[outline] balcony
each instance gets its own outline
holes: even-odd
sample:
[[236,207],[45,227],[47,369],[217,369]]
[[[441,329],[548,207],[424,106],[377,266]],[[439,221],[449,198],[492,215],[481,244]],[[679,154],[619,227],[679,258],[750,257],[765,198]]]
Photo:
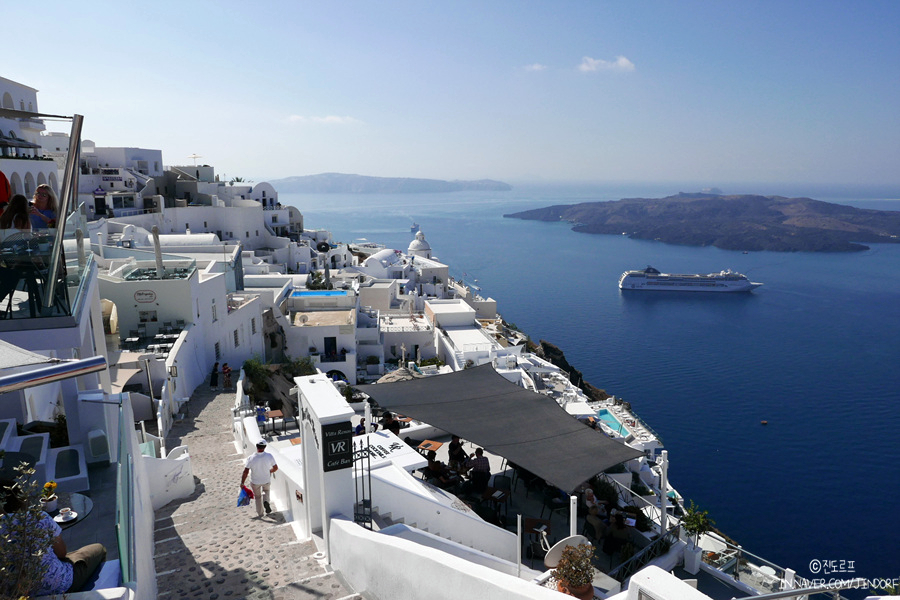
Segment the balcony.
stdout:
[[256,299],[259,295],[251,294],[229,294],[227,297],[227,306],[229,314]]

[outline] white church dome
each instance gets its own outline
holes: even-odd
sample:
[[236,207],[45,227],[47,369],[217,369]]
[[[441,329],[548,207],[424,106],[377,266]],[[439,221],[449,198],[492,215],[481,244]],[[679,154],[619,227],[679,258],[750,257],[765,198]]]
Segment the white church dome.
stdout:
[[425,239],[424,232],[418,231],[415,238],[408,247],[408,254],[423,257],[430,258],[431,250],[431,246]]

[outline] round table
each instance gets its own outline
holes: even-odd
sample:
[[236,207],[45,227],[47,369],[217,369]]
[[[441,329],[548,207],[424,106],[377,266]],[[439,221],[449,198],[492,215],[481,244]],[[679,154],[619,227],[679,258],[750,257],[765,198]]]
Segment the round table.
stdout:
[[64,522],[57,520],[55,521],[64,529],[69,528],[80,522],[89,515],[93,508],[93,504],[92,499],[80,493],[58,492],[58,496],[57,509],[48,513],[52,518],[58,516],[61,508],[67,507],[72,509],[77,514],[76,518]]

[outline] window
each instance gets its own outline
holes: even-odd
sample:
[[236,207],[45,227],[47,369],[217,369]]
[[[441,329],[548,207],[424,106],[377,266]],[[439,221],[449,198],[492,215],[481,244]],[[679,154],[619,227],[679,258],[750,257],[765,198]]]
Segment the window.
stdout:
[[212,320],[213,322],[217,321],[217,312],[215,302],[213,299],[212,308]]
[[249,237],[249,231],[245,231],[245,237],[249,239],[250,235]]
[[208,224],[207,221],[204,221],[204,228],[208,228]]
[[221,360],[220,345],[217,341],[214,345],[215,355],[215,359],[217,360]]
[[257,229],[255,232],[255,236],[258,237],[259,237],[259,233]]
[[157,322],[157,311],[139,311],[139,322],[143,323],[150,322]]
[[272,223],[277,223],[278,221],[278,215],[273,214],[272,217]]
[[254,336],[257,333],[256,324],[255,318],[251,318],[251,332]]
[[235,348],[239,347],[239,332],[237,329],[233,331],[234,345]]

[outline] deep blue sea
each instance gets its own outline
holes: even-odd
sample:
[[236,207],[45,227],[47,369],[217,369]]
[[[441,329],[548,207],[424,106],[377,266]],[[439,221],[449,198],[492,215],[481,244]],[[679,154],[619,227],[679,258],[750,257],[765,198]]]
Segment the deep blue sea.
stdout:
[[[830,576],[885,578],[900,576],[900,409],[900,245],[877,245],[864,252],[840,254],[743,252],[668,245],[621,236],[577,234],[565,223],[545,223],[503,218],[503,214],[542,206],[629,197],[658,197],[685,190],[663,186],[543,186],[519,187],[510,192],[403,195],[330,195],[280,194],[281,203],[295,205],[304,213],[306,229],[330,229],[336,241],[368,240],[405,250],[413,237],[409,225],[418,222],[437,259],[450,265],[451,275],[475,284],[498,302],[498,312],[536,340],[545,339],[559,346],[589,382],[630,402],[637,413],[658,432],[670,454],[670,480],[680,493],[708,510],[718,526],[749,551],[809,578],[824,576],[809,570],[810,560],[853,560],[854,571]],[[765,285],[753,293],[736,295],[622,294],[616,284],[621,272],[649,265],[666,272],[709,272],[732,268]],[[748,186],[726,192],[799,195],[866,208],[900,211],[900,193],[891,190],[814,188],[762,189]]]

